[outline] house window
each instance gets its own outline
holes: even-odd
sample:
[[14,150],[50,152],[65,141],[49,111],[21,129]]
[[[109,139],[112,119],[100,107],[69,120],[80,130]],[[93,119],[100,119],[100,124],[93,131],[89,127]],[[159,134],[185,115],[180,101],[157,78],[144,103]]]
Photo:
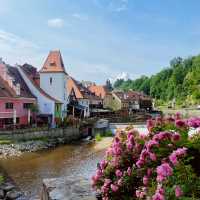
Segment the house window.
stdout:
[[9,102],[8,101],[5,105],[5,108],[8,109],[13,109],[13,103]]
[[24,103],[23,106],[24,109],[30,109],[32,105],[32,103]]
[[52,85],[52,77],[50,77],[50,85]]

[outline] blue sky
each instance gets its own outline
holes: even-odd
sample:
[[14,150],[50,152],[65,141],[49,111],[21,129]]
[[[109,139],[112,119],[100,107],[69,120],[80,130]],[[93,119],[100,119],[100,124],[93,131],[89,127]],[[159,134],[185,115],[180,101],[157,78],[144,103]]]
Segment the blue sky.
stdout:
[[157,72],[168,65],[170,59],[176,56],[186,57],[200,53],[200,0],[153,0],[149,1],[145,0],[0,0],[0,56],[8,63],[13,64],[17,63],[22,64],[27,62],[35,66],[40,69],[50,49],[60,49],[62,54],[67,72],[72,76],[79,80],[90,80],[99,83],[104,83],[107,78],[114,78],[125,72],[132,78],[136,78],[143,74],[150,75]]

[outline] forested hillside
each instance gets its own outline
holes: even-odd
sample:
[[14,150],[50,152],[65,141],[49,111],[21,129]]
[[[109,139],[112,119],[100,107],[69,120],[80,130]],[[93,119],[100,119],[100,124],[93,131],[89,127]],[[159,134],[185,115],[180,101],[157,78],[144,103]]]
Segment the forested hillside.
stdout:
[[125,90],[131,90],[129,89],[135,90],[142,91],[156,99],[160,102],[168,102],[175,99],[178,104],[184,104],[189,105],[200,104],[200,55],[196,56],[183,59],[179,57],[175,58],[170,62],[170,66],[164,69],[158,73],[149,77],[145,76],[141,76],[140,78],[133,80],[126,80],[128,81],[121,80],[117,80],[114,84],[114,88]]

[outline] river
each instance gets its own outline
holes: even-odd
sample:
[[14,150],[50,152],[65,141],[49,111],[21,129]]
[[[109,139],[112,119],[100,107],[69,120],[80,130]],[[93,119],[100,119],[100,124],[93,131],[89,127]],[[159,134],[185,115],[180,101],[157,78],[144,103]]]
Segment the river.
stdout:
[[[32,153],[24,153],[21,157],[5,159],[0,160],[0,164],[1,166],[20,189],[32,200],[40,199],[39,198],[42,186],[42,180],[45,178],[56,178],[64,176],[66,177],[70,175],[78,176],[82,176],[90,179],[95,172],[97,163],[102,159],[107,148],[111,144],[112,138],[103,138],[103,140],[92,144],[88,144],[82,143],[62,146],[52,150],[48,150]],[[142,125],[137,125],[134,127],[142,133],[146,133],[147,131],[146,126]],[[113,124],[112,130],[114,133],[116,128],[124,128],[128,125],[117,124]]]
[[1,166],[13,180],[20,189],[32,200],[38,199],[41,190],[42,182],[43,178],[55,178],[63,176],[73,175],[77,176],[79,175],[84,177],[89,178],[94,174],[96,167],[97,163],[103,158],[104,153],[106,149],[110,144],[112,139],[110,138],[104,138],[101,142],[90,144],[76,144],[59,147],[53,150],[42,151],[35,153],[26,153],[21,156],[22,157],[5,159],[0,161]]

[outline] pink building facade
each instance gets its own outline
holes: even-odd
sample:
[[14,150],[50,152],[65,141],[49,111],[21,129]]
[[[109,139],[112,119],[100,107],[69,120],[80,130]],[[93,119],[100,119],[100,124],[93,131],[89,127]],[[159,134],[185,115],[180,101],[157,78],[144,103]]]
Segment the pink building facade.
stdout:
[[16,125],[27,125],[29,124],[33,121],[34,113],[31,113],[31,109],[30,108],[35,104],[36,106],[36,100],[37,100],[30,91],[20,74],[17,68],[16,67],[12,67],[7,65],[1,61],[0,62],[0,128],[6,128],[7,126]]
[[[0,128],[7,128],[5,127],[13,124],[16,123],[16,125],[27,125],[33,122],[33,117],[34,117],[29,108],[29,106],[36,103],[35,99],[17,98],[0,98]],[[16,118],[16,122],[15,120]]]

